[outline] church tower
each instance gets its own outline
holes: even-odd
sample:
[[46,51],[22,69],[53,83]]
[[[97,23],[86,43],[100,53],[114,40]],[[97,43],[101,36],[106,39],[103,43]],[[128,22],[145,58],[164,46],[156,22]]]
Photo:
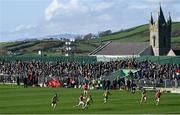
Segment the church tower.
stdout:
[[167,55],[168,51],[169,52],[171,48],[171,23],[172,23],[170,14],[169,12],[169,16],[166,22],[166,20],[165,20],[161,6],[160,7],[157,17],[157,19],[155,22],[154,20],[151,12],[150,26],[149,24],[150,36],[150,45],[151,45],[153,50],[154,56]]

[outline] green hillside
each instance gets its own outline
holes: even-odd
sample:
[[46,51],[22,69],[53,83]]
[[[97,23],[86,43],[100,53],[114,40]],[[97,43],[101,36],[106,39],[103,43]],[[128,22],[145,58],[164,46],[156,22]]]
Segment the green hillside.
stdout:
[[[9,42],[4,42],[0,43],[0,55],[6,55],[8,51],[10,53],[8,54],[17,55],[37,55],[39,50],[42,50],[43,52],[43,54],[50,55],[64,55],[66,53],[65,48],[65,43],[64,41],[56,40],[34,40],[32,41],[27,41]],[[101,44],[99,43],[92,43],[86,42],[82,40],[82,41],[75,42],[71,44],[71,47],[75,49],[75,50],[72,51],[73,54],[87,54],[96,48]]]
[[[117,32],[111,34],[106,36],[101,37],[98,39],[92,41],[96,42],[103,42],[111,40],[115,40],[121,42],[148,42],[149,40],[149,24],[144,24],[146,25],[143,25],[136,27],[125,30],[124,30]],[[172,25],[172,43],[178,43],[176,42],[180,43],[180,22],[174,22]]]
[[[79,40],[74,42],[71,46],[75,49],[73,52],[75,54],[87,54],[89,53],[99,46],[100,44],[105,42],[114,40],[118,42],[149,42],[149,26],[150,25],[147,24],[139,26],[124,30],[118,31],[120,32],[115,32],[109,35],[98,38],[87,40]],[[0,55],[5,54],[6,54],[7,51],[15,52],[19,55],[28,55],[37,54],[37,51],[41,49],[42,49],[45,54],[52,55],[61,55],[65,53],[63,49],[65,44],[65,42],[58,40],[35,40],[31,41],[26,41],[10,42],[6,42],[0,43]],[[173,47],[180,49],[180,22],[174,22],[172,25],[172,38],[171,43],[172,41],[172,47],[175,48]]]
[[42,50],[48,52],[49,50],[50,49],[58,47],[62,47],[63,46],[63,42],[61,41],[54,41],[38,40],[33,41],[35,40],[31,41],[22,41],[14,42],[2,43],[0,44],[1,46],[1,50],[5,50],[13,53],[22,54],[31,54],[36,53],[40,50]]
[[[119,31],[120,32],[115,32],[109,35],[98,38],[99,39],[90,40],[91,42],[100,43],[109,41],[126,42],[149,42],[149,24],[144,24],[146,25],[142,25],[128,29]],[[174,22],[172,25],[172,36],[171,40],[172,46],[173,48],[180,49],[180,22]]]

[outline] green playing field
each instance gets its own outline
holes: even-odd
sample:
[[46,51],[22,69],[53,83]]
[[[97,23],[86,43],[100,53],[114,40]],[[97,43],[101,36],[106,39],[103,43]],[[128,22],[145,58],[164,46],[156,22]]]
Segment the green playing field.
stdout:
[[[82,89],[76,89],[68,88],[70,89],[62,88],[42,88],[32,87],[24,88],[20,86],[0,85],[0,114],[10,113],[19,114],[62,114],[96,114],[94,113],[108,114],[112,113],[113,114],[125,113],[134,114],[153,114],[162,113],[160,114],[169,113],[179,113],[180,115],[180,95],[178,94],[163,93],[161,97],[160,103],[158,107],[155,104],[155,92],[152,91],[148,93],[147,99],[147,103],[140,104],[141,92],[137,92],[133,95],[132,93],[127,91],[113,90],[110,91],[111,94],[107,103],[103,104],[103,90],[91,90],[90,92],[92,96],[94,101],[89,107],[87,110],[83,110],[79,107],[74,108],[73,106],[77,104],[78,104],[79,99],[78,101],[79,96],[82,92]],[[53,111],[50,105],[50,103],[52,96],[56,93],[58,93],[59,101],[55,110]]]

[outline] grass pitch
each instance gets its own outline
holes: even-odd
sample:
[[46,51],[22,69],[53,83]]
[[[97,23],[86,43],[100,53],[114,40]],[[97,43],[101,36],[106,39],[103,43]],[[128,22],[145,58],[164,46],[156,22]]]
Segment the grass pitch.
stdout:
[[[160,114],[171,113],[180,113],[180,95],[178,94],[163,93],[161,97],[160,103],[158,107],[155,104],[155,97],[154,99],[155,92],[148,92],[147,103],[140,104],[140,102],[141,92],[137,92],[133,94],[127,91],[111,90],[110,92],[111,94],[107,103],[103,105],[103,90],[91,90],[91,92],[94,102],[90,106],[88,110],[83,110],[79,107],[75,108],[72,107],[77,104],[79,100],[78,99],[79,96],[82,91],[81,89],[74,89],[68,88],[70,89],[60,88],[37,88],[33,87],[23,88],[22,86],[18,86],[0,85],[0,114],[12,113],[15,114],[93,114],[97,113],[106,114],[118,114],[122,113],[137,114],[155,114],[162,113]],[[54,93],[58,93],[59,101],[59,102],[55,110],[53,111],[50,105],[50,101]]]

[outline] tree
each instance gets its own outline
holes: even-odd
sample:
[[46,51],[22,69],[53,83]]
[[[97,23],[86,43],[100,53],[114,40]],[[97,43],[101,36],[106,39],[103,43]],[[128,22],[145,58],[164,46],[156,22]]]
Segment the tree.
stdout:
[[90,40],[92,37],[93,36],[92,33],[91,33],[84,35],[83,39],[88,40]]
[[105,36],[108,35],[109,35],[113,32],[111,30],[107,30],[105,31],[99,32],[99,37]]

